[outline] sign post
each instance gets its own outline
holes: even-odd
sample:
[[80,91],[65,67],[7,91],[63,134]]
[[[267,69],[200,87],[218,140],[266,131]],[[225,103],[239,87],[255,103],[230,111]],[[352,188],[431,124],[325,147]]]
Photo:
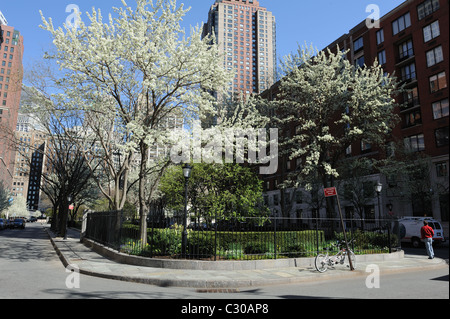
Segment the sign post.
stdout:
[[330,187],[332,188],[326,188],[324,189],[324,193],[325,197],[332,197],[336,196],[338,205],[338,209],[342,226],[344,238],[346,245],[348,260],[349,260],[350,270],[353,271],[354,269],[351,258],[350,259],[349,248],[346,233],[345,227],[342,214],[339,198],[337,191],[335,187]]

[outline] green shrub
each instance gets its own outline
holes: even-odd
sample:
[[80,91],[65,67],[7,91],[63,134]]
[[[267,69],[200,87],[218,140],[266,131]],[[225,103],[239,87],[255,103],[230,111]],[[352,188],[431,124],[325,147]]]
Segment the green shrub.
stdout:
[[244,250],[243,248],[245,254],[264,254],[271,251],[267,242],[249,242],[244,246]]
[[188,250],[189,254],[194,255],[198,255],[203,258],[207,258],[213,256],[214,256],[215,251],[214,240],[215,239],[210,236],[197,236],[193,235],[195,236],[189,236],[188,239]]
[[182,244],[182,240],[181,231],[178,229],[174,229],[154,229],[153,232],[149,231],[148,236],[149,236],[148,241],[150,245],[150,250],[153,255],[167,256],[171,256],[181,254]]
[[281,252],[280,253],[287,257],[292,258],[301,257],[305,257],[309,255],[309,251],[307,249],[307,245],[304,243],[290,243],[285,246],[283,246],[283,248]]

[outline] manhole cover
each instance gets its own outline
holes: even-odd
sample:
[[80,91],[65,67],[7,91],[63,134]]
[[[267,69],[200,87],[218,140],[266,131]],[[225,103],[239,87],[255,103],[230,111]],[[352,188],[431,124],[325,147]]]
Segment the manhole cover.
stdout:
[[235,288],[203,288],[195,290],[198,293],[238,293],[240,292],[239,289]]

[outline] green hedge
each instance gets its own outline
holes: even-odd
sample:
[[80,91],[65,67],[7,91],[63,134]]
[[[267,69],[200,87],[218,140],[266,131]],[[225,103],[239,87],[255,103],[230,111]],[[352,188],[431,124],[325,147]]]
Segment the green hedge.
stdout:
[[[276,252],[277,258],[288,257],[288,258],[314,256],[318,250],[322,250],[339,240],[343,240],[343,234],[335,232],[335,239],[326,241],[324,232],[312,230],[298,231],[277,231],[275,239],[275,232],[255,232],[245,231],[241,232],[219,231],[196,231],[188,230],[187,245],[188,254],[201,258],[210,258],[214,256],[224,259],[241,259],[274,258]],[[139,226],[127,224],[122,228],[123,250],[135,254],[147,256],[180,256],[182,247],[182,226],[168,229],[148,229],[148,242],[146,247],[139,247]],[[355,253],[375,253],[386,252],[388,244],[386,234],[375,232],[364,232],[359,230],[352,233],[348,233],[346,237],[355,239]],[[395,235],[391,235],[392,245],[397,240]]]
[[[274,254],[275,237],[273,232],[226,232],[218,231],[217,234],[213,231],[188,231],[188,250],[189,254],[198,255],[203,258],[213,257],[215,253],[224,258],[235,258],[239,259],[243,257],[242,255],[269,254]],[[276,233],[277,254],[284,254],[290,257],[299,256],[304,256],[306,251],[315,251],[318,238],[319,244],[324,241],[324,234],[321,230],[317,239],[316,231],[308,231],[285,231]],[[153,229],[148,231],[148,245],[146,249],[147,254],[168,256],[181,254],[181,228],[177,229]]]
[[[384,253],[388,251],[389,242],[387,233],[372,231],[373,232],[357,230],[353,232],[347,233],[347,240],[354,239],[354,243],[353,245],[355,253],[359,252],[362,253]],[[397,247],[398,243],[397,235],[391,234],[391,247]],[[344,238],[343,233],[337,233],[336,231],[335,236],[337,240],[343,240]]]

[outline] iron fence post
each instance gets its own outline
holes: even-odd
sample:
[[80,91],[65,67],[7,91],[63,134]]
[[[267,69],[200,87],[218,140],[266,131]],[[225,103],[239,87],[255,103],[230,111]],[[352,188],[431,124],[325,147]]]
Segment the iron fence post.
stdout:
[[120,215],[119,220],[119,228],[118,237],[118,241],[117,246],[118,244],[118,249],[116,250],[120,251],[120,249],[122,237],[123,219],[124,219],[123,214],[123,210],[121,210],[117,213]]
[[277,259],[277,219],[275,216],[274,221],[274,249],[275,259]]
[[152,226],[151,227],[151,231],[150,248],[150,258],[153,258],[153,253],[154,237],[154,215],[150,212]]
[[217,216],[217,212],[215,215],[215,227],[214,244],[214,261],[217,261],[217,222],[218,224]]
[[387,224],[388,230],[387,228],[388,237],[388,241],[389,253],[392,253],[392,249],[391,245],[392,247],[391,240],[391,228],[392,224],[390,220],[389,220]]
[[315,226],[316,230],[316,246],[317,254],[319,254],[319,238],[318,221],[319,223],[318,218],[318,217],[316,214],[316,228]]

